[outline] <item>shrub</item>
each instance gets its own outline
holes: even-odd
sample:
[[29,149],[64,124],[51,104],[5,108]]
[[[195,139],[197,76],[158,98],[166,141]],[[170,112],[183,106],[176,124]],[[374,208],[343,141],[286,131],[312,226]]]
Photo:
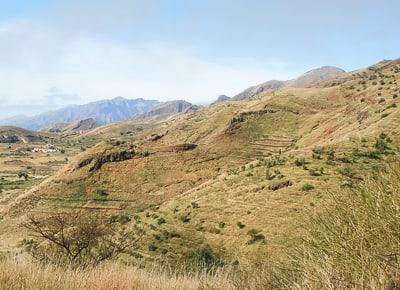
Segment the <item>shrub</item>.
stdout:
[[296,159],[294,162],[295,165],[299,167],[302,166],[306,165],[307,164],[307,160],[306,162],[305,158],[299,158],[301,159]]
[[383,113],[381,116],[381,118],[385,118],[390,115],[389,114],[389,113]]
[[156,245],[152,244],[151,243],[148,247],[149,251],[156,251],[158,248]]
[[225,264],[222,258],[208,245],[205,246],[197,249],[196,249],[191,252],[189,256],[190,260],[192,260],[195,265],[208,272],[213,271],[218,267],[222,267]]
[[18,178],[22,178],[22,177],[26,180],[28,180],[29,175],[27,171],[19,171],[17,175],[18,175]]
[[183,222],[183,223],[187,223],[190,222],[191,219],[189,215],[185,214],[184,214],[180,216],[179,215],[179,220]]
[[237,226],[241,229],[245,227],[245,226],[242,222],[238,221],[240,222],[237,222]]
[[252,238],[246,243],[249,245],[253,244],[258,241],[266,242],[265,241],[265,237],[264,235],[259,232],[261,232],[260,230],[252,229],[250,230],[249,230],[247,234]]
[[305,183],[302,187],[302,191],[309,191],[315,188],[314,187],[314,186],[308,183]]
[[163,218],[161,217],[157,219],[157,224],[160,225],[167,223],[165,222],[167,221]]
[[125,215],[114,215],[110,217],[110,221],[111,223],[115,223],[117,222],[123,224],[125,224],[131,221],[131,218],[129,216]]
[[314,169],[310,169],[309,172],[310,176],[322,176],[323,174],[324,173],[320,170]]

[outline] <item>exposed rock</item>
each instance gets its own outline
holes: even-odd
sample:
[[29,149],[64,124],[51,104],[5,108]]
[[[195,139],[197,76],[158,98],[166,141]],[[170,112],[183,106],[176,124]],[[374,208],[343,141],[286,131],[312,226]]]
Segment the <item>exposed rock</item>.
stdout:
[[131,159],[135,156],[135,151],[133,150],[123,150],[125,151],[111,152],[113,153],[104,154],[96,158],[94,164],[88,171],[93,172],[99,170],[105,163],[114,162],[119,162]]
[[15,135],[0,135],[0,143],[19,143],[21,140],[19,136]]
[[147,139],[151,141],[156,141],[162,138],[163,136],[164,138],[164,134],[153,133],[152,135],[151,133],[150,137],[149,135]]
[[189,143],[185,143],[183,144],[179,144],[165,147],[158,150],[160,152],[179,152],[191,150],[195,149],[197,146],[197,144]]
[[85,159],[79,162],[77,166],[77,169],[79,169],[88,165],[92,162],[94,158],[92,157]]
[[90,157],[82,160],[77,164],[76,169],[79,169],[89,165],[93,163],[93,164],[88,171],[93,172],[99,170],[104,164],[112,162],[119,162],[131,159],[138,154],[133,150],[121,150],[123,151],[118,151],[114,152],[99,154],[100,155]]
[[270,113],[274,113],[277,111],[275,110],[270,108],[266,108],[266,109],[255,111],[251,111],[241,112],[234,116],[230,121],[227,130],[232,130],[238,127],[239,127],[240,123],[244,122],[245,121],[251,117],[257,117],[266,114]]
[[283,188],[288,187],[293,185],[293,182],[289,180],[281,182],[274,184],[270,185],[269,188],[270,190],[275,191]]

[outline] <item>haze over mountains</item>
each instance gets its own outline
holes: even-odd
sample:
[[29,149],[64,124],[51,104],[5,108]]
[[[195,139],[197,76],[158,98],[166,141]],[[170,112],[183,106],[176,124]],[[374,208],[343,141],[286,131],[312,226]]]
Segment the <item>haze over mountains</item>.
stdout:
[[[186,110],[193,111],[199,108],[186,101],[182,100],[163,102],[156,100],[146,100],[141,98],[135,99],[127,99],[120,97],[109,100],[103,100],[82,105],[75,105],[44,113],[31,117],[18,116],[4,120],[0,120],[0,125],[11,125],[33,130],[38,130],[51,127],[56,124],[75,122],[81,120],[91,119],[100,124],[105,124],[132,119],[148,122],[162,121],[176,114],[184,113]],[[232,98],[222,94],[214,103],[219,103],[231,100],[236,101],[250,99],[254,96],[262,92],[272,92],[285,87],[300,88],[315,86],[325,81],[345,74],[345,71],[339,68],[330,66],[325,66],[307,72],[296,79],[286,81],[272,80],[266,82],[255,86],[250,87]]]
[[109,100],[103,100],[82,105],[74,105],[53,111],[47,112],[32,117],[20,118],[22,117],[8,119],[4,121],[0,121],[1,124],[8,125],[12,125],[34,130],[43,129],[53,124],[60,123],[71,122],[84,119],[93,118],[97,123],[104,124],[128,119],[134,115],[146,112],[160,101],[155,100],[145,100],[140,98],[131,100],[119,97]]

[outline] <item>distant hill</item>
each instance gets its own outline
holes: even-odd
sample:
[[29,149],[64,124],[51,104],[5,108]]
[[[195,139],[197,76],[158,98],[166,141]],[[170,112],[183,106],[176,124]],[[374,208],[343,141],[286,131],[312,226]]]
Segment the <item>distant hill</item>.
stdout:
[[38,142],[42,141],[46,139],[46,134],[43,134],[20,128],[12,126],[0,126],[0,143],[23,143]]
[[228,96],[224,95],[220,95],[212,104],[216,104],[225,102],[230,100],[232,99]]
[[132,118],[133,120],[149,122],[157,122],[165,120],[177,114],[188,112],[192,112],[198,110],[199,107],[188,102],[183,100],[174,100],[176,101],[171,101],[160,103],[151,108],[148,112],[138,115],[137,115]]
[[92,118],[87,118],[89,119],[85,119],[77,121],[66,123],[60,123],[52,125],[49,127],[43,130],[44,132],[55,133],[72,133],[91,130],[96,128],[101,125]]
[[331,66],[323,66],[323,67],[311,70],[305,73],[299,77],[295,79],[286,81],[272,80],[249,88],[235,96],[231,99],[236,101],[249,99],[258,94],[263,92],[266,93],[273,92],[285,87],[300,88],[315,87],[322,83],[326,81],[340,76],[345,75],[345,71],[339,68]]
[[29,118],[15,119],[11,119],[0,121],[0,124],[17,126],[33,130],[37,130],[45,128],[53,124],[71,122],[91,118],[101,124],[111,123],[112,122],[126,120],[135,115],[147,112],[149,109],[160,102],[156,100],[145,100],[141,98],[137,99],[127,99],[120,97],[109,100],[103,100],[82,105],[75,105],[44,113]]

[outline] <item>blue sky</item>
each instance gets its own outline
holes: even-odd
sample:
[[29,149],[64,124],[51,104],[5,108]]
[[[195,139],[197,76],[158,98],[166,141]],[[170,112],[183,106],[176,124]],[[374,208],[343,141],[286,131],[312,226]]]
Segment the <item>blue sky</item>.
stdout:
[[382,60],[400,57],[400,33],[398,29],[398,14],[400,10],[400,1],[340,0],[290,0],[271,1],[265,0],[180,0],[141,0],[18,0],[12,1],[0,0],[0,101],[0,119],[15,114],[30,114],[74,103],[82,103],[115,96],[155,98],[162,100],[183,98],[197,103],[208,102],[220,94],[234,95],[249,86],[271,79],[288,79],[296,76],[307,70],[324,65],[334,65],[350,71]]

